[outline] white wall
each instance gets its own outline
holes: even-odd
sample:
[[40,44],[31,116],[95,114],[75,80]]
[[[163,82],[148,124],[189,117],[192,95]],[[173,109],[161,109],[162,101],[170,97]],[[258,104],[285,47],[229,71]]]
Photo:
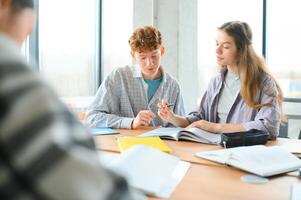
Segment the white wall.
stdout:
[[134,28],[147,25],[153,25],[153,0],[133,0],[133,20],[134,20],[133,24],[133,28]]

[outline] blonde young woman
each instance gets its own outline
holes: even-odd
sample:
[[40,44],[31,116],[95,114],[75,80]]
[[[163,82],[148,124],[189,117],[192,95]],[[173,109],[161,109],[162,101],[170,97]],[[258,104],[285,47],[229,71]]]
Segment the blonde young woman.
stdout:
[[187,116],[183,117],[175,114],[166,106],[168,102],[163,102],[158,104],[159,109],[158,114],[161,118],[177,126],[184,127],[197,127],[215,133],[224,133],[257,129],[265,131],[269,133],[270,139],[274,139],[278,136],[280,123],[282,118],[281,107],[283,96],[281,89],[267,68],[264,60],[256,54],[252,45],[252,33],[248,24],[244,22],[235,21],[231,22],[227,22],[217,29],[216,46],[216,56],[217,62],[221,67],[220,74],[212,79],[206,92],[203,97],[198,111],[192,112]]

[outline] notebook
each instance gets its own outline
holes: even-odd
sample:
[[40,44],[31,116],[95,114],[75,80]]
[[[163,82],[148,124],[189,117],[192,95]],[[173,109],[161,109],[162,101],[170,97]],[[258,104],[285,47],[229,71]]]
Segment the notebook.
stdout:
[[169,198],[172,193],[180,182],[190,167],[190,163],[180,160],[179,158],[150,147],[142,145],[136,145],[128,150],[121,154],[120,154],[118,158],[114,157],[109,160],[115,159],[115,162],[110,161],[111,165],[107,167],[112,170],[121,175],[125,177],[129,183],[129,185],[149,195],[158,197],[163,198]]
[[301,145],[298,143],[284,143],[286,144],[282,144],[278,147],[280,147],[289,152],[294,154],[295,155],[300,158],[301,156]]
[[221,135],[208,132],[204,130],[196,128],[191,128],[187,129],[181,128],[158,128],[140,135],[140,137],[148,137],[159,136],[160,138],[176,140],[176,141],[183,140],[193,141],[196,142],[210,144],[219,144],[221,140]]
[[121,137],[117,138],[117,141],[120,151],[123,152],[135,145],[140,144],[151,147],[155,149],[161,150],[161,151],[169,153],[171,152],[171,149],[158,137],[145,137],[147,138],[139,137]]
[[254,174],[265,177],[279,174],[297,170],[297,169],[301,168],[301,159],[277,146],[269,147],[262,145],[255,145],[253,146],[246,146],[226,149],[218,150],[211,151],[199,152],[195,154],[197,157],[228,165],[235,167]]
[[94,135],[104,135],[115,134],[119,134],[119,132],[111,128],[101,127],[97,127],[95,128],[91,128],[89,129],[93,136]]

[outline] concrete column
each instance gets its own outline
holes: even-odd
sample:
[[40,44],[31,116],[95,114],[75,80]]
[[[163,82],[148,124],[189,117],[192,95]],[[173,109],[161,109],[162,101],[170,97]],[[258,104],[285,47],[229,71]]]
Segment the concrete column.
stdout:
[[153,5],[153,0],[133,0],[133,28],[134,28],[146,25],[153,25],[154,18],[153,13],[154,12]]
[[198,47],[197,29],[198,31],[197,23],[198,19],[197,8],[197,0],[179,0],[179,20],[178,29],[179,33],[178,42],[178,79],[181,85],[182,89],[187,112],[197,109],[198,105],[199,92],[199,88],[198,69]]

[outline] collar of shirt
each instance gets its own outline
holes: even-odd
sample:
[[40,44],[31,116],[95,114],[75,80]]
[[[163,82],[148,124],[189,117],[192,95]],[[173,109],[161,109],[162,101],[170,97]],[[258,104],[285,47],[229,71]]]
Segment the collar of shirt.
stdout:
[[[138,64],[136,64],[132,66],[132,69],[133,77],[138,78],[144,79],[143,78],[142,73]],[[160,66],[160,68],[162,72],[162,82],[166,82],[166,74],[162,66]]]
[[1,51],[0,58],[2,61],[5,60],[9,60],[11,58],[15,60],[17,58],[22,59],[22,56],[20,54],[20,49],[16,42],[15,42],[8,36],[3,33],[0,32],[0,49],[5,49],[5,51]]

